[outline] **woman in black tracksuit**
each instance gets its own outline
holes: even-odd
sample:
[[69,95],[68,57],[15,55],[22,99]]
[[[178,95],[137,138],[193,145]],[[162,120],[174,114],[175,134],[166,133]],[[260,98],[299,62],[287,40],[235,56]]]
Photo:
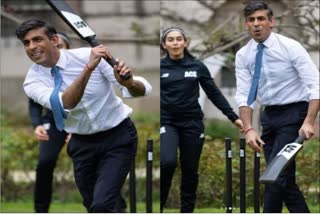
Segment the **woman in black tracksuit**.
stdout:
[[242,130],[243,126],[242,122],[239,118],[215,84],[207,68],[201,61],[194,58],[187,50],[187,42],[184,30],[174,27],[166,29],[163,33],[161,40],[161,49],[166,53],[165,57],[161,59],[160,67],[161,89],[161,117],[160,140],[161,194],[161,213],[167,199],[171,183],[177,163],[177,151],[179,147],[181,169],[182,173],[181,184],[181,207],[180,211],[184,213],[193,211],[195,205],[197,184],[198,184],[198,169],[200,156],[204,140],[204,136],[203,113],[198,102],[200,84],[213,104],[223,112],[228,118],[233,123]]

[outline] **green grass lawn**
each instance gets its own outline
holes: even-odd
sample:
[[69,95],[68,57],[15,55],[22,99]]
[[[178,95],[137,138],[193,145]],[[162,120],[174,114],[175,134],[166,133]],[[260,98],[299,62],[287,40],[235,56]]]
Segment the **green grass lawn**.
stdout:
[[[33,205],[33,203],[31,202],[1,202],[0,212],[34,212]],[[82,204],[78,203],[57,203],[53,202],[50,207],[50,212],[67,212],[65,213],[74,212],[78,212],[82,213],[86,212],[86,210]]]
[[[34,212],[33,207],[33,202],[1,202],[0,212],[2,213],[4,212],[8,213]],[[63,213],[86,213],[86,210],[81,203],[69,203],[53,202],[50,208],[50,212]],[[194,212],[197,213],[225,213],[225,208],[196,208]],[[137,203],[137,212],[142,213],[146,212],[144,203]],[[319,213],[319,205],[308,205],[312,213]],[[159,211],[159,203],[153,203],[153,212],[158,213]],[[180,209],[165,209],[164,211],[167,213],[178,213]],[[253,208],[251,207],[246,209],[248,213],[253,213]],[[235,214],[240,212],[239,208],[234,208],[233,211]],[[284,213],[288,213],[288,211],[285,207],[283,210]],[[126,210],[129,212],[130,207]],[[261,210],[262,213],[262,207]]]
[[[1,202],[0,211],[0,213],[6,212],[7,213],[19,213],[24,212],[22,213],[30,212],[34,212],[33,206],[33,202]],[[86,213],[86,210],[84,206],[80,203],[70,203],[52,202],[50,208],[49,212],[62,213]],[[137,212],[144,213],[146,212],[145,203],[137,203]],[[159,203],[153,203],[153,212],[158,212],[160,211],[159,207]],[[128,204],[127,212],[131,211],[130,210],[130,208]]]

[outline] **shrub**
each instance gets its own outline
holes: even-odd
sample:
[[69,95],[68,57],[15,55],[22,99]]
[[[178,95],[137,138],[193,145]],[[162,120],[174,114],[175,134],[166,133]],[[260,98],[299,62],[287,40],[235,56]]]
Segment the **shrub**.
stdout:
[[[33,137],[33,131],[31,127],[18,127],[10,124],[10,119],[7,119],[6,115],[1,114],[1,180],[1,190],[2,200],[17,200],[22,195],[18,192],[23,192],[23,190],[27,190],[32,191],[32,187],[23,181],[24,182],[14,182],[13,173],[19,171],[29,180],[31,180],[30,176],[30,172],[35,171],[38,155],[38,148],[39,142]],[[57,182],[59,173],[59,180],[62,181],[68,179],[70,179],[68,175],[72,168],[72,164],[70,159],[67,155],[65,149],[60,154],[56,169],[55,177],[54,181]]]
[[216,120],[211,120],[205,121],[205,133],[209,139],[223,139],[226,137],[228,137],[234,140],[239,140],[239,132],[235,125],[233,125],[230,121],[226,121],[220,120],[214,119]]

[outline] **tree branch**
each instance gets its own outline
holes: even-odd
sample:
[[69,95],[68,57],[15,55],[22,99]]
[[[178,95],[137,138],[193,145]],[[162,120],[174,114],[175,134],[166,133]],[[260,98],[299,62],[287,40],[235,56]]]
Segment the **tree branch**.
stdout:
[[237,39],[233,40],[232,42],[228,43],[225,45],[221,47],[216,48],[214,51],[204,54],[200,55],[199,59],[204,59],[214,55],[218,53],[224,52],[226,50],[234,46],[235,45],[240,43],[248,38],[249,38],[249,34],[245,33],[247,34],[243,35]]
[[212,5],[208,4],[209,3],[205,0],[196,0],[197,2],[206,8],[212,11],[213,12],[215,12],[215,9]]

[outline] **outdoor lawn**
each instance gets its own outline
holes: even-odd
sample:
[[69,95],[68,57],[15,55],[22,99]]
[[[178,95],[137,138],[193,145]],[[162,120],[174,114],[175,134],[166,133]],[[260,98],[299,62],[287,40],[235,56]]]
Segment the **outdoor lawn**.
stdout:
[[[15,212],[15,213],[22,212],[34,212],[33,206],[33,202],[11,202],[7,203],[3,202],[1,204],[0,211],[1,213],[8,212],[6,213]],[[78,203],[69,203],[53,202],[50,208],[50,212],[69,213],[85,213],[86,211],[82,204]],[[226,209],[222,208],[198,208],[193,212],[198,213],[224,213]],[[145,207],[145,203],[137,203],[137,213],[145,213],[146,211]],[[320,209],[319,205],[309,205],[309,209],[310,209],[312,213],[319,213]],[[157,203],[153,203],[153,212],[159,213],[159,202]],[[169,213],[178,213],[180,209],[165,209],[164,212]],[[248,207],[246,212],[253,213],[253,207]],[[235,214],[240,212],[239,208],[234,208],[233,211]],[[288,211],[285,207],[282,212],[288,213]],[[127,212],[130,211],[128,207]],[[261,210],[262,213],[262,207]]]
[[[33,136],[29,126],[13,126],[21,123],[7,122],[12,120],[7,120],[5,115],[1,115],[2,126],[1,145],[1,201],[0,212],[34,212],[33,205],[33,189],[34,180],[29,172],[34,172],[37,161],[38,141]],[[231,137],[233,144],[232,150],[236,154],[238,149],[239,135],[229,123],[217,120],[206,121],[206,138],[199,168],[200,175],[197,193],[197,202],[195,212],[202,213],[224,213],[225,181],[225,158],[224,137]],[[157,115],[148,116],[142,115],[135,115],[134,120],[138,129],[139,139],[136,160],[136,168],[137,212],[146,212],[145,205],[145,184],[146,142],[151,137],[154,141],[154,152],[153,169],[158,172],[160,167],[159,155],[159,123]],[[319,155],[320,147],[318,139],[314,139],[305,144],[304,149],[297,155],[297,181],[305,196],[312,213],[320,213],[319,200]],[[63,150],[60,155],[55,172],[53,202],[49,212],[87,212],[81,203],[82,199],[73,180],[71,160]],[[165,212],[177,213],[180,202],[180,170],[177,170],[173,180]],[[253,196],[252,192],[253,186],[252,176],[253,162],[253,152],[247,148],[247,165],[246,169],[247,181],[247,212],[253,212]],[[154,173],[153,178],[153,212],[159,212],[160,188],[159,173]],[[234,157],[233,162],[233,187],[239,187],[239,157]],[[239,188],[233,188],[233,194],[235,199],[233,212],[239,212]],[[129,186],[127,182],[121,191],[126,198],[129,194]],[[261,173],[265,168],[265,163],[261,157]],[[260,198],[262,199],[264,186],[260,185]],[[282,212],[288,212],[285,208]]]

